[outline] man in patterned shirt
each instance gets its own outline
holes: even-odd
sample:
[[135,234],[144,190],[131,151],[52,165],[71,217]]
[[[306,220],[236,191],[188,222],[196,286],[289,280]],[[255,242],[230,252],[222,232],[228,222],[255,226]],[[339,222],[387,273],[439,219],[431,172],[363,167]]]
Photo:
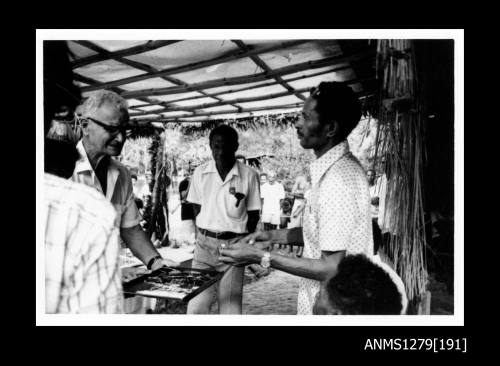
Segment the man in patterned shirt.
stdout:
[[[306,149],[313,149],[317,159],[312,163],[310,168],[312,187],[308,195],[304,216],[304,227],[300,228],[262,232],[247,236],[243,241],[221,252],[221,260],[228,263],[242,260],[273,267],[301,277],[298,298],[298,314],[311,314],[322,283],[325,283],[336,274],[339,262],[347,255],[362,253],[370,256],[373,244],[371,223],[369,187],[364,170],[357,159],[350,153],[347,137],[360,120],[361,112],[359,100],[355,94],[346,84],[337,82],[324,82],[314,89],[304,105],[301,117],[296,125],[297,131],[301,146]],[[304,242],[304,249],[302,258],[283,256],[263,250],[273,244],[296,244]],[[245,243],[253,244],[257,240],[263,242],[253,246]]]
[[[119,248],[117,218],[113,207],[98,191],[66,179],[72,175],[78,155],[76,148],[71,142],[46,138],[44,142],[44,177],[43,226],[45,230],[45,313],[117,313],[122,311],[123,303],[120,270],[118,260]],[[54,116],[70,116],[80,97],[79,89],[72,83],[72,71],[68,56],[68,50],[65,42],[57,41],[45,41],[44,47],[44,133],[47,137]]]

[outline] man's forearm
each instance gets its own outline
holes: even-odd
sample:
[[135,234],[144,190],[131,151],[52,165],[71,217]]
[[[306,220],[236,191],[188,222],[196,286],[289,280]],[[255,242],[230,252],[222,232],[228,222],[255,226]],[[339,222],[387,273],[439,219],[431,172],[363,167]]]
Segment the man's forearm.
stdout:
[[337,272],[338,263],[343,257],[343,252],[337,252],[326,258],[315,259],[303,258],[298,258],[271,253],[271,267],[297,276],[315,280],[323,282],[334,276]]
[[282,244],[295,245],[299,246],[304,244],[302,227],[296,227],[298,228],[286,229],[276,230],[272,230],[268,231],[271,237],[270,240],[275,244]]
[[248,232],[251,233],[255,232],[256,227],[258,223],[260,215],[258,210],[253,210],[255,211],[248,211],[248,215],[247,228]]
[[153,245],[151,241],[146,234],[139,225],[129,228],[120,228],[120,234],[123,240],[132,253],[145,264],[147,264],[154,257],[160,254]]
[[193,203],[192,202],[192,206],[195,219],[196,218],[200,212],[201,210],[201,205]]
[[[321,258],[317,259],[303,258],[297,258],[278,254],[274,252],[271,252],[271,267],[294,275],[319,281],[326,281],[337,273],[338,264],[345,255],[345,251],[339,251],[337,252],[328,252],[328,254],[323,254]],[[265,252],[266,251],[254,247],[251,254],[247,257],[251,263],[259,263]]]

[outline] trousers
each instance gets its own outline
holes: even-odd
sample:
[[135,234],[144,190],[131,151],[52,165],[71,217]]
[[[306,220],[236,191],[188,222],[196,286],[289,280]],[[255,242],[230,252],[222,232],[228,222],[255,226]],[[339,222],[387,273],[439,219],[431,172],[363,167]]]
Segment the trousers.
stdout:
[[218,261],[220,244],[224,244],[229,245],[238,241],[242,236],[227,240],[222,240],[206,236],[198,232],[192,265],[192,268],[209,269],[224,273],[220,281],[205,290],[189,301],[187,309],[187,314],[209,314],[212,305],[217,297],[220,314],[242,314],[242,306],[243,280],[245,266],[232,266]]

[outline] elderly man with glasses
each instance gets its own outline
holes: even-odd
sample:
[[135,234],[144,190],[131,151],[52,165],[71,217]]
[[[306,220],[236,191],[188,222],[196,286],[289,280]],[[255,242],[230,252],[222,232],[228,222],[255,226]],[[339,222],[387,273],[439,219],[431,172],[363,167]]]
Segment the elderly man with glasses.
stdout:
[[92,94],[78,107],[77,120],[81,126],[82,137],[77,146],[80,156],[75,168],[72,178],[75,181],[94,187],[104,195],[114,206],[120,219],[120,236],[132,253],[144,263],[150,271],[157,269],[165,265],[169,266],[178,265],[178,263],[162,258],[140,225],[141,217],[134,200],[131,174],[125,166],[112,158],[120,154],[129,132],[127,126],[129,119],[127,101],[112,91],[101,90]]

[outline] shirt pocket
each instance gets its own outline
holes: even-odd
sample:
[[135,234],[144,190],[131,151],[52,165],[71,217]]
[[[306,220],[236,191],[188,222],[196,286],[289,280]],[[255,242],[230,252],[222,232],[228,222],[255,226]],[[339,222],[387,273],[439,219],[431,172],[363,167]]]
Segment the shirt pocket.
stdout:
[[[244,192],[241,188],[235,187],[235,194],[226,193],[224,198],[225,202],[224,201],[227,214],[230,218],[237,219],[242,219],[246,211],[246,204],[247,192]],[[237,206],[238,201],[237,196],[241,198]],[[243,197],[239,196],[243,194]]]

